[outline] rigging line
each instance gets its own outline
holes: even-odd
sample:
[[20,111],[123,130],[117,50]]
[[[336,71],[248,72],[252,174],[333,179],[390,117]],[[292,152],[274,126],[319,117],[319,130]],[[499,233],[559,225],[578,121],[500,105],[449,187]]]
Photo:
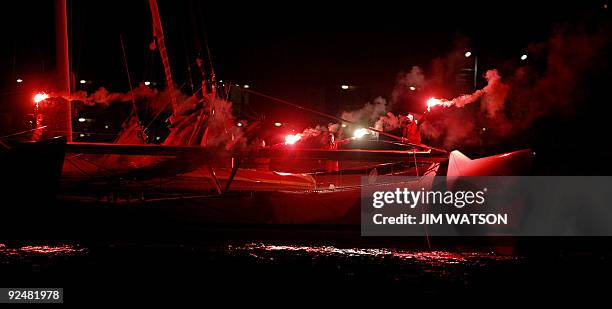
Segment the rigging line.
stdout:
[[[325,113],[309,108],[281,99],[268,95],[249,89],[243,88],[239,88],[240,91],[244,91],[287,105],[294,107],[298,109],[306,111],[328,118],[333,119],[337,121],[344,122],[356,125],[357,123],[335,116]],[[435,150],[447,153],[445,150],[435,148],[427,145],[414,143],[406,142],[404,138],[394,135],[388,133],[371,127],[368,127],[367,129],[397,140],[406,145],[416,147]]]
[[191,90],[192,96],[195,92],[193,77],[191,67],[191,66],[187,52],[185,52],[185,54],[187,65],[187,71],[189,78],[189,83]]
[[131,97],[132,108],[132,112],[130,116],[135,116],[138,123],[141,131],[138,135],[142,143],[146,143],[146,142],[142,133],[142,127],[141,122],[138,115],[135,97],[128,65],[124,42],[122,34],[119,34],[124,66],[127,76]]
[[7,138],[24,134],[38,130],[46,128],[48,126],[42,126],[40,127],[39,127],[23,131],[7,135],[4,136],[0,136],[0,139],[4,139]]
[[[171,102],[167,102],[164,106],[157,111],[155,115],[150,121],[143,129],[143,132],[147,130],[153,123],[162,113],[168,106],[170,103]],[[184,87],[185,83],[184,83],[178,88],[180,89]],[[200,91],[199,89],[198,91]]]
[[120,41],[122,53],[124,68],[126,72],[129,87],[130,91],[132,107],[132,114],[133,112],[138,119],[137,109],[135,101],[135,95],[134,95],[132,83],[128,65],[126,53],[122,33],[118,36],[120,37]]
[[209,65],[211,72],[211,84],[212,82],[214,87],[215,86],[214,84],[216,81],[215,70],[214,70],[212,58],[208,42],[208,38],[205,30],[203,30],[204,42],[207,54]]
[[[203,22],[203,18],[199,18],[200,24],[201,22],[202,35],[204,42],[204,46],[206,50],[210,72],[210,80],[212,88],[212,92],[213,96],[216,96],[217,89],[216,78],[216,73],[213,64],[212,57],[209,46],[208,42],[208,38],[205,23]],[[201,13],[200,9],[196,12]],[[202,46],[198,46],[199,49]]]
[[190,57],[187,46],[185,37],[184,24],[184,20],[181,20],[181,25],[183,25],[181,33],[181,35],[183,43],[183,47],[187,69],[187,71],[189,79],[189,83],[191,90],[192,95],[193,95],[195,90],[194,85],[193,77],[191,67]]

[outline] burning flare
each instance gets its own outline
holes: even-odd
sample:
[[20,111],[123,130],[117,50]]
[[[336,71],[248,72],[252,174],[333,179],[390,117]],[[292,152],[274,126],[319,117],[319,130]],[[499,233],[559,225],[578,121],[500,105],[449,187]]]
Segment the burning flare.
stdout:
[[302,138],[302,135],[300,134],[290,134],[286,136],[285,137],[285,145],[292,145],[294,144]]
[[37,104],[49,98],[49,95],[43,92],[44,93],[38,93],[33,97],[33,101]]
[[427,106],[427,111],[429,112],[433,106],[438,106],[438,105],[446,107],[447,107],[453,104],[452,103],[451,101],[444,101],[440,99],[435,98],[431,98],[426,101]]
[[369,130],[364,128],[361,128],[354,131],[353,136],[355,138],[360,138],[368,134],[369,134]]

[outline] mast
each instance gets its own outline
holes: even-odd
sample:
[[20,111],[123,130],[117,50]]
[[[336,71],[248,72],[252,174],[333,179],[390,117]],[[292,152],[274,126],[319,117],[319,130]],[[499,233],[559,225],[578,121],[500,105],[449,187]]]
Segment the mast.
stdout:
[[[64,94],[70,95],[70,74],[69,53],[68,40],[67,17],[66,0],[55,0],[55,11],[56,21],[55,25],[56,41],[56,55],[57,79],[57,91]],[[66,135],[67,141],[72,143],[72,113],[70,100],[65,100],[67,105],[61,107],[64,119],[56,119],[60,122],[60,126]]]
[[177,103],[175,94],[175,90],[172,78],[171,69],[167,52],[165,45],[164,36],[162,25],[156,0],[149,0],[149,3],[152,16],[153,26],[153,34],[156,39],[157,44],[160,54],[164,68],[167,86],[170,96],[171,101],[172,113],[171,122],[174,117],[177,110]]

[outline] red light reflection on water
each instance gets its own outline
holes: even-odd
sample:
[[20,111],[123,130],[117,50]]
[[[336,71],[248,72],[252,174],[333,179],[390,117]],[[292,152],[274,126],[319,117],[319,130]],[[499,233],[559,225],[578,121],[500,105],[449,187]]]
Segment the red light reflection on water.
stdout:
[[26,246],[19,248],[19,251],[24,252],[36,254],[51,255],[64,255],[75,254],[84,252],[85,249],[79,248],[74,247],[69,245],[51,246],[44,245],[42,246]]
[[65,244],[61,245],[38,245],[24,246],[13,248],[9,248],[4,244],[0,244],[0,257],[5,256],[31,256],[35,255],[50,256],[57,256],[80,255],[86,253],[86,249],[75,246]]
[[362,257],[374,259],[395,259],[402,262],[433,266],[474,265],[490,262],[509,261],[519,261],[524,258],[517,256],[502,255],[491,252],[462,252],[440,251],[407,251],[385,248],[339,248],[332,246],[305,246],[283,245],[253,244],[247,244],[243,246],[230,247],[230,251],[239,252],[248,252],[249,255],[260,258],[265,258],[265,253],[274,254],[276,253],[289,255],[293,254],[298,255],[310,255],[313,257]]

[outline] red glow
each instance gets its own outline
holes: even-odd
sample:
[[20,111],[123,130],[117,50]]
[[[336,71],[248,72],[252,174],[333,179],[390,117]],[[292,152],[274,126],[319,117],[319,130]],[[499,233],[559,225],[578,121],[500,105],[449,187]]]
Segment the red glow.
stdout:
[[446,107],[450,106],[451,104],[450,102],[435,98],[431,98],[426,101],[427,106],[427,111],[430,111],[433,106],[437,106],[440,105]]
[[49,95],[45,93],[38,93],[33,97],[33,101],[37,104],[49,98]]
[[294,144],[301,139],[302,135],[300,134],[291,134],[286,136],[285,137],[285,144],[288,145],[292,145]]

